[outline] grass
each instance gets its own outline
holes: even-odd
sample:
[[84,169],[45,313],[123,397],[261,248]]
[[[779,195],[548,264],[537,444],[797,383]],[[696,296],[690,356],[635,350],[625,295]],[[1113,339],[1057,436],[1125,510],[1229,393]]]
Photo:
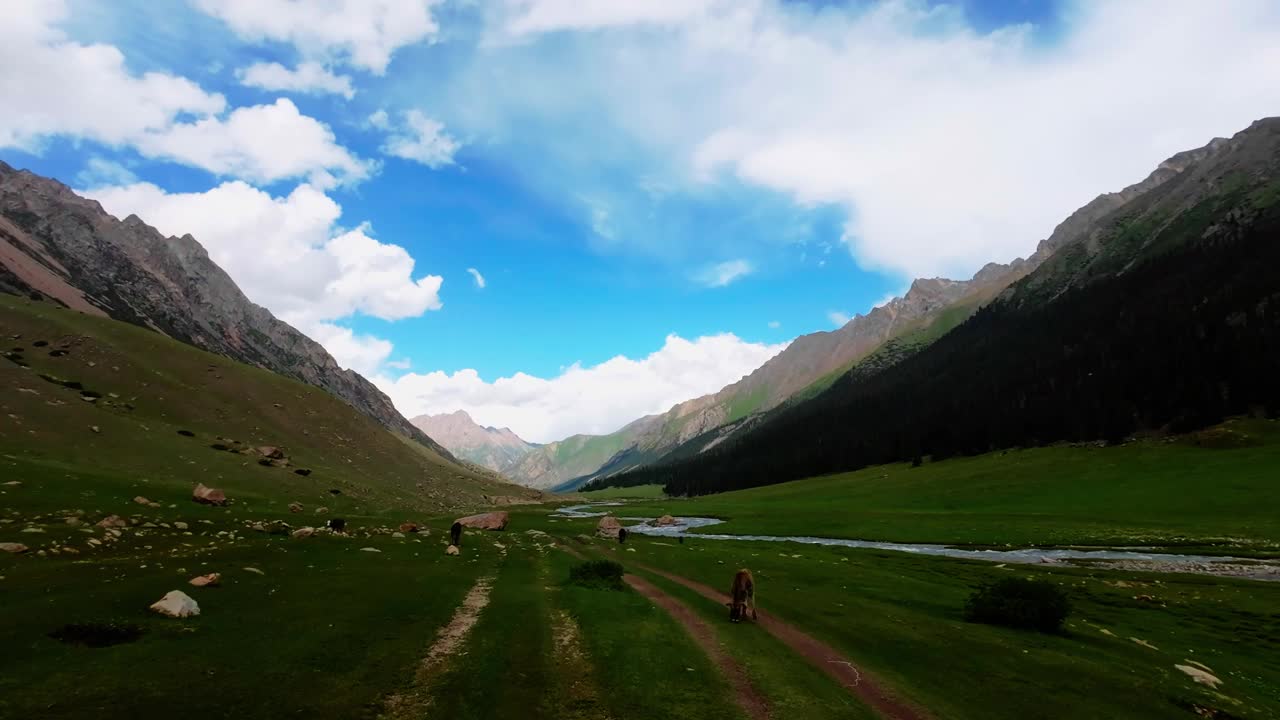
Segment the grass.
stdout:
[[[688,541],[681,546],[659,539],[639,537],[628,542],[625,557],[718,587],[726,587],[736,567],[750,567],[756,577],[759,605],[823,639],[941,718],[1191,718],[1193,708],[1211,709],[1242,718],[1267,718],[1280,712],[1280,584],[1189,576],[1033,566],[999,567],[995,564],[841,548],[779,546],[752,542]],[[1011,576],[1046,580],[1066,590],[1075,608],[1063,635],[1048,635],[974,624],[964,620],[965,600],[977,587]],[[1208,665],[1223,682],[1217,693],[1197,684],[1173,667],[1190,659]],[[709,618],[723,618],[724,607],[687,592],[681,598],[700,605]],[[751,631],[749,625],[723,628],[729,643],[743,643]],[[783,679],[798,669],[775,655]],[[597,543],[602,553],[618,552],[615,545]],[[759,661],[766,647],[742,655]],[[1134,598],[1150,594],[1154,602]]]
[[614,487],[581,493],[582,497],[590,502],[618,499],[654,499],[666,497],[662,485],[651,484],[626,487]]
[[1216,429],[1173,440],[1139,441],[1116,447],[1053,447],[1009,451],[912,467],[899,464],[692,499],[668,499],[629,506],[627,514],[711,516],[728,519],[713,531],[742,534],[806,535],[889,541],[989,545],[1069,545],[1224,546],[1232,552],[1275,553],[1280,546],[1280,463],[1280,422],[1240,419]]

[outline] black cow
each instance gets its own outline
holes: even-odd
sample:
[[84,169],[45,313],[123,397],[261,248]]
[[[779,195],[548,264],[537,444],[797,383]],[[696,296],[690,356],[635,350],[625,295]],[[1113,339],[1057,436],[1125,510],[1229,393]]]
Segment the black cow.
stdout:
[[460,522],[454,522],[450,529],[451,541],[451,545],[460,546],[460,539],[462,534],[463,526]]
[[326,522],[326,526],[334,532],[337,533],[345,533],[345,519],[341,518],[331,518]]
[[620,528],[618,534],[618,540],[620,544],[624,544],[626,541],[628,535],[628,531],[624,528]]

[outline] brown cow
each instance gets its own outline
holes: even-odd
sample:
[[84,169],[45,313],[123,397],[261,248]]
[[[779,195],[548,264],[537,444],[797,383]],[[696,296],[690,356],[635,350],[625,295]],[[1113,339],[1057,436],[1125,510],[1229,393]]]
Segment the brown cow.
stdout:
[[735,623],[740,622],[750,610],[750,617],[753,621],[758,619],[754,602],[754,580],[749,570],[743,569],[738,570],[734,577],[730,593],[731,601],[728,605],[730,609],[730,620]]

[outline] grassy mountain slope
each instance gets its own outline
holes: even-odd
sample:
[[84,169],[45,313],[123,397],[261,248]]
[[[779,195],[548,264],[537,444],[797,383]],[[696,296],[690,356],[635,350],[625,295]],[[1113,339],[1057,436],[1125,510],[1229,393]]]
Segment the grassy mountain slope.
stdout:
[[[368,512],[392,508],[428,512],[483,505],[487,496],[530,493],[454,463],[424,445],[393,433],[324,390],[191,347],[142,328],[11,295],[0,295],[0,333],[7,359],[0,361],[0,394],[4,418],[0,425],[0,447],[9,477],[30,482],[39,478],[58,487],[44,497],[61,507],[80,505],[85,499],[123,489],[159,502],[189,504],[191,489],[198,482],[224,489],[230,498],[283,505],[292,500]],[[291,467],[263,467],[256,457],[210,448],[214,443],[234,447],[279,446],[289,455]],[[294,472],[298,467],[312,471],[305,477]]]

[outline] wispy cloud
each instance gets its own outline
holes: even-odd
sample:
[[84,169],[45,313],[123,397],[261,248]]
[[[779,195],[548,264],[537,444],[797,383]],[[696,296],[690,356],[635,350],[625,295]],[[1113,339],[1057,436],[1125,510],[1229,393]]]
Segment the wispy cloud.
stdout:
[[482,274],[475,268],[467,268],[467,272],[473,276],[477,288],[484,289],[486,286],[486,281]]
[[768,327],[771,329],[779,329],[781,326],[781,322],[776,320],[768,322]]
[[696,276],[696,280],[704,286],[713,288],[726,286],[738,279],[752,273],[754,269],[751,263],[742,259],[737,259],[716,264],[704,269]]
[[835,310],[827,312],[827,319],[837,328],[842,327],[851,320],[851,316],[846,312]]

